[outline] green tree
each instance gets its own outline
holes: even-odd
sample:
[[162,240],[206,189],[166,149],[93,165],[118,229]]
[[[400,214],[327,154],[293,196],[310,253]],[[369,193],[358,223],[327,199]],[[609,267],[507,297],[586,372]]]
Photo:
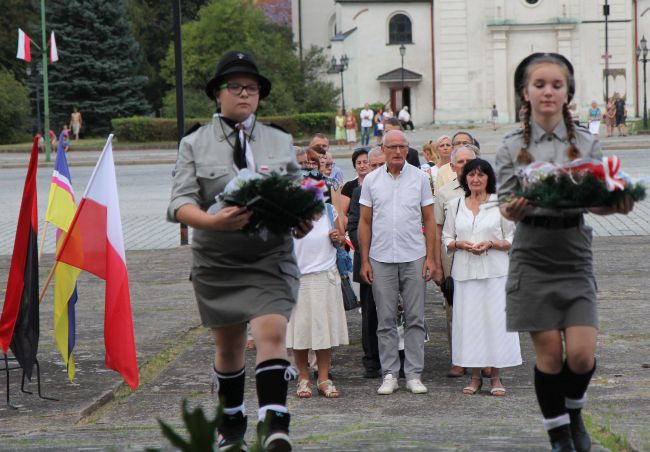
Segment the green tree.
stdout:
[[69,121],[70,112],[76,105],[82,113],[87,134],[102,134],[110,131],[110,119],[148,113],[150,109],[143,94],[147,78],[136,74],[140,61],[138,42],[133,38],[124,0],[49,0],[47,15],[49,28],[55,32],[60,61],[49,66],[50,107],[52,128],[56,130]]
[[[160,76],[160,65],[173,41],[173,24],[172,3],[167,0],[163,1],[157,0],[128,0],[127,6],[134,36],[140,45],[141,63],[138,69],[138,73],[148,77],[148,82],[145,88],[145,97],[156,113],[162,109],[164,92],[170,90],[170,85]],[[182,0],[181,5],[181,20],[185,22],[195,20],[197,16],[198,10],[209,0]]]
[[[269,77],[273,84],[272,94],[260,104],[259,115],[288,114],[297,112],[333,110],[338,92],[331,83],[319,81],[318,74],[323,72],[326,64],[322,51],[315,49],[309,52],[302,66],[295,52],[290,28],[269,22],[261,9],[257,7],[249,0],[213,0],[198,11],[198,20],[183,25],[184,80],[187,91],[200,91],[214,74],[219,56],[229,50],[242,50],[255,56],[261,71]],[[161,74],[170,86],[174,84],[174,67],[173,48],[170,47],[162,64]],[[165,104],[165,111],[172,107],[167,100]]]
[[10,143],[22,140],[29,139],[29,118],[30,112],[28,88],[25,86],[14,77],[13,73],[7,70],[0,69],[0,142],[6,143]]

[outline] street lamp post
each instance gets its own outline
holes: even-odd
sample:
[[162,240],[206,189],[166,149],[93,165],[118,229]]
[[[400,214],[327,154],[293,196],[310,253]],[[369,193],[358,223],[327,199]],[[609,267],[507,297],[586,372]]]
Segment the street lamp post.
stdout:
[[406,48],[403,43],[399,48],[399,52],[401,57],[401,92],[402,108],[404,105],[403,106],[404,97],[404,57],[406,53]]
[[639,61],[643,63],[643,85],[644,89],[643,112],[643,128],[647,130],[648,128],[648,116],[646,78],[646,65],[648,61],[647,57],[648,53],[647,41],[644,35],[636,49],[636,54]]
[[337,63],[337,60],[335,56],[332,57],[331,62],[330,72],[334,73],[339,71],[341,79],[341,93],[342,109],[344,113],[346,112],[345,108],[344,89],[344,84],[343,73],[348,67],[349,59],[347,55],[343,54],[340,58],[340,63]]

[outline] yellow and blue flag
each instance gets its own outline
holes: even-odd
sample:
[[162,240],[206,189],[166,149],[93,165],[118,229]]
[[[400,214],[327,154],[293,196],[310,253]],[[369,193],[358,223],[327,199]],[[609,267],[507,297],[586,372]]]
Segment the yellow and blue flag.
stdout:
[[[76,283],[80,270],[59,261],[55,269],[54,308],[54,333],[57,346],[67,366],[67,370],[70,381],[74,381],[75,371],[75,365],[73,351],[75,343],[75,305],[77,301],[77,290]],[[76,206],[66,154],[63,148],[64,136],[60,133],[56,159],[52,177],[45,220],[57,227],[57,252],[68,230],[76,212]]]

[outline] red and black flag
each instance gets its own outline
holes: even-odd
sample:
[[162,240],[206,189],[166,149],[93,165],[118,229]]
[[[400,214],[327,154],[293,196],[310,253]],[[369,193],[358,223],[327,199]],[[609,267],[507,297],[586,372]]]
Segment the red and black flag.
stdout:
[[9,274],[3,310],[0,319],[0,347],[5,354],[10,346],[12,351],[27,377],[31,379],[32,371],[38,350],[39,332],[39,308],[37,230],[38,225],[37,212],[37,197],[36,176],[38,161],[38,139],[35,137],[25,183]]

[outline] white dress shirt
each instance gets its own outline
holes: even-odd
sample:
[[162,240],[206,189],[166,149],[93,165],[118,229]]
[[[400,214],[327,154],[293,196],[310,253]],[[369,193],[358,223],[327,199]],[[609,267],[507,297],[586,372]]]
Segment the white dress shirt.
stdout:
[[364,180],[360,198],[360,204],[372,208],[372,231],[369,257],[377,261],[385,263],[397,263],[412,262],[426,255],[425,239],[422,230],[422,215],[421,208],[433,204],[433,199],[428,176],[418,168],[405,162],[401,172],[395,177],[389,172],[385,164],[367,175]]
[[[475,244],[484,241],[506,240],[511,243],[514,236],[515,224],[501,216],[500,209],[496,206],[497,194],[490,194],[487,204],[482,205],[476,217],[466,205],[464,196],[449,201],[446,220],[443,227],[443,242],[446,249],[453,240],[465,240]],[[463,281],[467,280],[499,277],[507,275],[509,259],[507,251],[502,251],[492,248],[479,255],[475,255],[468,251],[458,249],[454,252],[447,250],[447,254],[454,254],[451,276],[456,280]]]

